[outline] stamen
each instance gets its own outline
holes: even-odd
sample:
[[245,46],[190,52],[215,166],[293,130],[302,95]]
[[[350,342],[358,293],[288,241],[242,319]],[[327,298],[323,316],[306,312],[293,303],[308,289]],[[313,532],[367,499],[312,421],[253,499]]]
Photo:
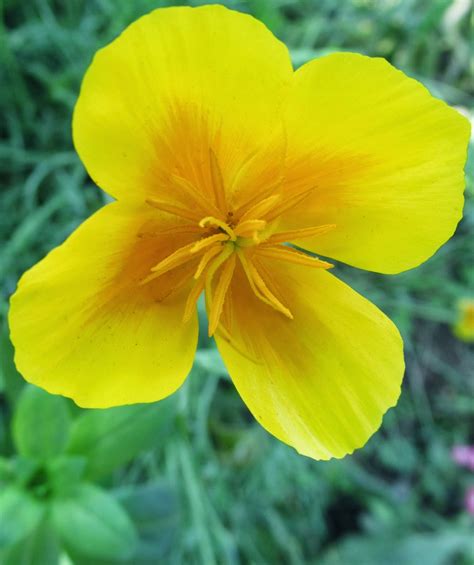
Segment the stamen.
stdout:
[[217,227],[221,229],[226,233],[227,233],[231,241],[236,241],[237,237],[232,229],[228,224],[221,220],[212,216],[208,216],[200,220],[199,226],[203,228],[207,226],[213,226]]
[[266,220],[269,221],[274,219],[291,209],[302,202],[302,201],[312,193],[315,187],[309,189],[295,195],[289,196],[278,206],[277,206],[267,215]]
[[303,239],[326,233],[332,230],[336,227],[336,224],[327,224],[323,225],[307,228],[302,229],[276,233],[268,238],[263,244],[276,244],[294,241],[299,239]]
[[182,247],[161,261],[151,269],[151,273],[140,282],[140,285],[145,284],[167,272],[186,263],[195,257],[192,254],[192,248],[195,244],[193,242]]
[[[293,314],[281,300],[282,295],[263,259],[279,260],[295,264],[325,269],[332,268],[332,264],[310,256],[291,247],[280,245],[285,242],[308,238],[323,234],[335,228],[335,224],[329,224],[275,233],[262,242],[259,236],[263,239],[268,223],[304,201],[313,191],[314,187],[296,194],[286,196],[280,192],[276,194],[261,191],[258,197],[253,198],[237,210],[229,212],[222,173],[215,153],[211,149],[209,154],[212,185],[215,203],[209,202],[191,182],[178,175],[171,175],[170,179],[177,189],[182,189],[182,197],[189,200],[191,209],[153,198],[147,199],[146,203],[159,210],[192,222],[193,225],[171,226],[162,230],[138,233],[138,237],[150,237],[188,233],[200,233],[204,236],[178,249],[151,268],[150,272],[139,284],[145,284],[176,268],[195,260],[197,261],[186,266],[189,272],[183,275],[182,284],[188,284],[193,270],[195,282],[188,295],[183,314],[183,321],[187,322],[192,316],[201,293],[205,290],[209,319],[208,336],[218,333],[231,343],[231,337],[221,322],[221,318],[228,321],[226,311],[229,307],[228,295],[236,266],[237,254],[250,286],[257,298],[289,319],[293,319]],[[219,277],[214,287],[213,280],[219,270]],[[247,248],[255,245],[255,250],[249,253]],[[176,278],[181,278],[183,273],[175,272]],[[202,217],[204,211],[213,215]],[[200,231],[208,227],[212,229]]]
[[234,273],[236,260],[234,252],[225,263],[222,270],[219,280],[216,286],[214,297],[210,308],[208,334],[210,338],[215,332],[221,316],[225,297]]
[[[217,258],[215,264],[217,265],[212,264],[209,270],[212,279],[212,277],[217,269],[229,256],[232,252],[232,247],[226,248],[222,251],[222,247],[218,246],[210,248],[201,259],[201,260],[194,276],[197,280],[188,296],[183,317],[183,321],[188,321],[192,314],[194,308],[201,293],[204,289],[207,283],[207,274],[206,277],[199,278],[212,258],[221,252],[221,256]],[[206,298],[210,301],[210,295]]]
[[216,243],[225,241],[229,239],[227,235],[222,233],[206,237],[193,244],[191,249],[191,253],[195,253],[212,245]]
[[250,285],[252,289],[258,298],[278,311],[290,319],[294,319],[290,310],[280,302],[277,298],[270,290],[259,272],[251,261],[247,261],[244,253],[238,253],[239,258],[246,274]]
[[187,299],[183,316],[183,322],[187,323],[190,319],[193,313],[200,295],[204,289],[205,283],[205,279],[203,278],[195,282],[192,288],[187,298]]
[[191,211],[157,199],[146,199],[146,203],[151,206],[159,210],[194,222],[198,220],[199,216]]
[[261,202],[268,197],[272,196],[276,196],[276,192],[281,186],[285,178],[281,177],[277,181],[272,183],[265,189],[259,192],[253,197],[239,207],[236,211],[236,215],[241,215],[245,214],[253,207],[257,204]]
[[215,274],[222,264],[233,254],[234,250],[234,245],[225,245],[222,251],[210,265],[206,274],[205,280],[206,300],[208,304],[209,309],[211,309],[213,300],[212,283],[213,278]]
[[199,264],[197,269],[194,275],[194,279],[198,279],[200,277],[212,258],[213,258],[221,252],[222,248],[217,245],[210,248],[202,257]]
[[267,222],[263,220],[248,220],[239,223],[237,227],[233,230],[236,236],[241,237],[253,237],[255,232],[263,230],[266,226]]
[[270,211],[277,202],[281,201],[282,197],[280,194],[275,194],[264,199],[258,202],[245,212],[240,218],[240,222],[243,222],[249,219],[260,218]]
[[318,258],[313,257],[289,247],[278,245],[280,246],[258,248],[256,252],[261,256],[273,259],[281,260],[300,265],[326,269],[332,268],[334,265],[325,261],[323,261]]
[[195,201],[196,204],[200,207],[202,211],[208,212],[210,211],[218,216],[219,216],[221,212],[214,204],[204,197],[202,193],[188,180],[175,174],[171,174],[171,179],[175,184],[183,190],[188,197]]
[[210,169],[212,181],[212,186],[217,206],[221,211],[226,211],[226,197],[224,183],[222,173],[216,155],[211,148],[209,152],[210,160]]
[[257,297],[258,298],[267,304],[271,306],[271,304],[259,290],[256,286],[249,268],[249,264],[246,259],[244,253],[238,253],[238,255],[245,273],[247,277],[249,283],[252,290]]
[[254,265],[251,262],[250,266],[251,272],[254,279],[256,285],[262,293],[269,301],[272,307],[279,311],[283,314],[290,319],[293,319],[293,316],[290,310],[280,302],[272,292],[271,292],[263,278]]

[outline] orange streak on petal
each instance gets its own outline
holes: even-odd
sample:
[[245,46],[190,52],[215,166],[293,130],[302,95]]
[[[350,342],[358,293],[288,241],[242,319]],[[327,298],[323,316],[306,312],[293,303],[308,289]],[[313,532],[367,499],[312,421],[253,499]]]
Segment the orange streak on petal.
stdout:
[[211,148],[209,152],[210,160],[210,169],[212,181],[212,186],[217,206],[222,212],[225,212],[227,207],[225,190],[222,172],[219,165],[216,154]]
[[289,247],[285,247],[280,245],[281,246],[258,248],[256,252],[261,256],[273,259],[285,261],[300,265],[327,269],[333,267],[333,264],[321,260],[317,258],[313,257]]
[[315,187],[313,187],[300,193],[290,196],[277,206],[271,210],[270,210],[265,219],[268,221],[272,220],[283,214],[293,208],[299,204],[312,193]]
[[267,244],[275,244],[289,242],[300,239],[303,239],[326,233],[332,230],[336,227],[336,224],[326,224],[323,225],[307,228],[296,230],[292,230],[284,232],[276,233],[268,238],[264,243]]
[[201,193],[201,191],[196,187],[188,180],[176,174],[171,174],[171,181],[175,184],[182,189],[186,196],[192,200],[200,207],[203,212],[207,214],[211,213],[216,215],[220,215],[221,211]]
[[179,226],[174,226],[160,230],[152,231],[143,231],[138,233],[137,237],[145,239],[146,238],[153,238],[163,236],[174,235],[178,235],[192,233],[201,233],[202,229],[196,225],[177,225]]
[[198,222],[200,215],[191,211],[167,202],[155,199],[149,199],[146,199],[146,203],[151,206],[159,210],[176,216],[185,219]]

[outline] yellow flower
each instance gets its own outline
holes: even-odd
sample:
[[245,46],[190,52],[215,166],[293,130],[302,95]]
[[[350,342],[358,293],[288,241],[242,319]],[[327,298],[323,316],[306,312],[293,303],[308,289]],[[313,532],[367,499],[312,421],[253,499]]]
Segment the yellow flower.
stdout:
[[286,47],[254,18],[217,6],[159,9],[141,18],[96,55],[84,79],[72,122],[75,146],[93,180],[117,200],[98,211],[62,244],[23,276],[12,302],[10,321],[18,368],[27,379],[51,392],[71,397],[82,407],[102,407],[160,400],[180,387],[192,365],[198,334],[196,299],[205,291],[210,330],[238,391],[258,421],[276,437],[316,460],[340,457],[363,445],[379,426],[383,413],[397,402],[404,368],[401,337],[391,321],[378,309],[327,271],[331,265],[304,252],[310,251],[379,273],[396,273],[414,267],[432,255],[454,232],[463,207],[463,173],[469,129],[465,119],[385,61],[345,52],[313,60],[294,73]]
[[459,317],[453,329],[455,335],[460,339],[467,342],[474,342],[474,299],[468,298],[459,301],[458,306]]

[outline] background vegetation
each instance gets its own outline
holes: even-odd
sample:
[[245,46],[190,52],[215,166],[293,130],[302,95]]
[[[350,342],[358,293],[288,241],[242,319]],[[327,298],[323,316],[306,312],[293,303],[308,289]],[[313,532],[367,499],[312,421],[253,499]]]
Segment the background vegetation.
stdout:
[[[472,234],[474,221],[472,173],[469,178],[465,216],[454,238],[422,267],[398,276],[380,276],[337,265],[336,272],[386,311],[397,323],[406,341],[407,372],[400,404],[387,415],[381,428],[364,449],[343,460],[320,463],[302,457],[273,438],[254,422],[219,362],[212,343],[203,338],[192,375],[176,396],[158,404],[97,411],[79,409],[68,401],[24,385],[13,364],[6,322],[8,301],[20,274],[62,241],[80,222],[105,203],[105,195],[94,186],[72,148],[70,128],[71,114],[83,74],[95,50],[115,37],[128,23],[155,7],[172,4],[155,0],[5,0],[0,5],[0,321],[2,328],[0,351],[0,563],[12,565],[99,564],[201,563],[206,564],[320,563],[324,565],[441,565],[474,563],[472,519],[464,508],[464,494],[474,476],[452,463],[452,445],[472,443],[473,350],[453,335],[458,301],[474,293]],[[469,46],[470,0],[249,0],[223,2],[228,6],[253,13],[290,46],[295,65],[333,50],[352,50],[386,58],[428,86],[433,93],[466,110],[473,104],[472,63]]]

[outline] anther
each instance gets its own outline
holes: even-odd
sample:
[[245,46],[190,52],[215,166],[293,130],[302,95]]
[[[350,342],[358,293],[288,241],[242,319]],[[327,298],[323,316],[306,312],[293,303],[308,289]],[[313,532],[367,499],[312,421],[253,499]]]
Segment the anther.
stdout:
[[236,241],[237,237],[233,230],[227,223],[212,216],[207,216],[199,221],[199,226],[202,228],[209,226],[213,226],[219,228],[226,233],[231,241]]

